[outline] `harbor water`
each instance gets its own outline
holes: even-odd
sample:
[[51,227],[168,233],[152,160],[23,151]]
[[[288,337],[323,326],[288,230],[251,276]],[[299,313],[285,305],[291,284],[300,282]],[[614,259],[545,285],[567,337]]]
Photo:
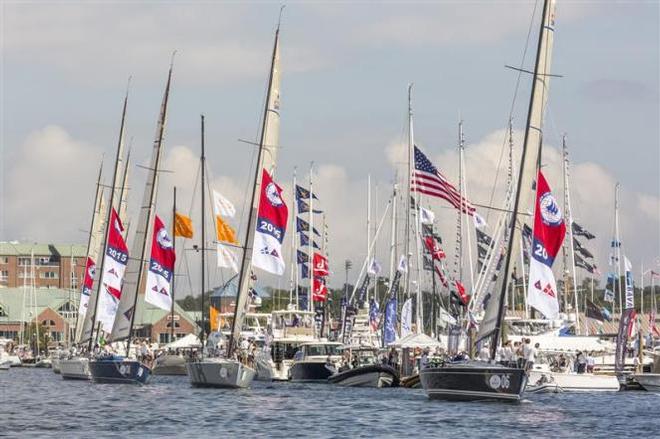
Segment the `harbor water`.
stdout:
[[657,417],[660,395],[637,391],[595,394],[528,394],[521,404],[486,402],[448,402],[428,400],[422,389],[371,389],[345,388],[327,384],[253,383],[251,390],[193,389],[185,376],[171,377],[155,376],[147,386],[95,384],[83,381],[65,381],[49,369],[13,368],[0,374],[0,436],[17,437],[182,437],[358,437],[450,437],[454,438],[497,437],[658,437]]

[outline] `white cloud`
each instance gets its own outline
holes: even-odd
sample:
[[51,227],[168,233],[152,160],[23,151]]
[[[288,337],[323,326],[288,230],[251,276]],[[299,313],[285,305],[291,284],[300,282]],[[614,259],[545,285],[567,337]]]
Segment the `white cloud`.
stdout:
[[81,230],[87,230],[89,218],[93,207],[93,199],[96,181],[101,155],[100,149],[81,140],[72,138],[62,127],[50,125],[29,135],[8,161],[12,166],[5,165],[4,196],[5,202],[5,235],[14,239],[25,239],[46,242],[70,241],[83,242],[85,237]]

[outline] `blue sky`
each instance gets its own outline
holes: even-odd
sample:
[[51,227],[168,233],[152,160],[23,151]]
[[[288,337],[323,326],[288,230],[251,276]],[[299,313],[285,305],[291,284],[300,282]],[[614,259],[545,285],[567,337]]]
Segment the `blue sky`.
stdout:
[[[2,178],[1,239],[85,241],[79,230],[86,227],[97,166],[102,153],[111,156],[116,140],[121,102],[127,76],[133,75],[127,133],[139,162],[146,163],[171,51],[177,50],[166,146],[169,164],[193,171],[198,147],[198,114],[206,113],[210,165],[218,188],[239,199],[247,181],[251,147],[236,141],[256,137],[263,99],[273,33],[280,4],[272,2],[211,3],[207,2],[3,2],[1,6]],[[498,155],[517,75],[503,66],[520,64],[535,1],[440,1],[436,2],[289,2],[284,12],[282,35],[282,149],[278,174],[288,181],[295,166],[306,173],[311,160],[317,165],[319,196],[326,199],[331,231],[337,231],[331,249],[338,259],[363,257],[363,245],[345,243],[363,225],[366,174],[379,183],[381,202],[394,175],[397,148],[406,134],[406,85],[413,81],[416,138],[449,176],[455,175],[456,124],[460,114],[465,122],[469,169],[481,170],[487,163],[476,158]],[[660,255],[659,104],[659,7],[657,1],[603,2],[559,0],[552,72],[564,76],[552,80],[545,143],[559,146],[561,133],[568,133],[571,158],[575,166],[576,217],[606,238],[611,227],[611,184],[617,180],[623,184],[624,242],[629,242],[631,257],[636,265]],[[523,78],[514,110],[514,127],[522,131],[529,97],[529,78]],[[489,175],[485,168],[468,177],[474,201],[485,202]],[[178,175],[164,178],[163,186],[182,185],[182,199],[191,198],[191,176],[174,168]],[[525,67],[532,68],[538,17],[534,20]],[[135,170],[136,200],[141,198],[141,171]],[[606,265],[606,239],[599,244],[601,265]],[[169,188],[161,191],[163,211],[167,211]],[[550,183],[559,189],[561,180]]]

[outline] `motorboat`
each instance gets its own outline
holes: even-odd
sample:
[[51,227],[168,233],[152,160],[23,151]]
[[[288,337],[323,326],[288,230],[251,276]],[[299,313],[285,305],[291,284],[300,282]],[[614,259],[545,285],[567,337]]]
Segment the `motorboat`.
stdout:
[[302,344],[319,340],[315,334],[314,317],[316,313],[309,311],[302,311],[294,309],[273,311],[270,323],[270,343],[266,343],[257,353],[255,360],[257,375],[256,379],[268,381],[289,381],[289,372],[294,360],[294,356]]
[[337,342],[321,341],[311,342],[301,344],[299,349],[294,356],[293,362],[289,371],[290,380],[293,382],[327,382],[329,377],[337,372],[339,364],[342,358],[342,344]]
[[509,367],[496,363],[468,360],[464,361],[446,362],[439,365],[425,368],[420,371],[419,378],[422,386],[430,399],[457,400],[499,400],[516,402],[520,401],[526,385],[528,377],[523,369]]
[[529,376],[526,392],[531,393],[552,392],[556,393],[565,392],[615,392],[620,390],[619,380],[613,375],[605,375],[589,373],[579,373],[564,371],[554,371],[546,364],[537,364],[528,372]]
[[250,386],[256,374],[256,370],[237,360],[218,357],[212,357],[199,360],[191,361],[186,363],[186,370],[192,386],[197,387],[238,388],[246,388]]
[[330,383],[348,387],[372,387],[376,388],[389,387],[395,387],[399,385],[399,374],[397,370],[386,364],[378,364],[378,349],[364,346],[352,346],[343,350],[350,353],[352,360],[352,368],[347,362],[342,365],[337,372],[327,379]]

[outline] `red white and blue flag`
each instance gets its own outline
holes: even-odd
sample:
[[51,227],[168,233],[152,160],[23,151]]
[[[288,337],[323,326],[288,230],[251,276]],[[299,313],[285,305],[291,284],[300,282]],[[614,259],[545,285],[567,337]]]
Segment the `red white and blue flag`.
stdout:
[[556,318],[559,313],[559,306],[556,283],[552,269],[552,265],[564,240],[566,229],[561,210],[553,195],[547,182],[540,169],[537,176],[537,184],[535,212],[533,233],[532,254],[530,265],[528,296],[528,303],[539,311],[548,319]]
[[79,319],[85,316],[88,309],[94,279],[96,270],[96,265],[94,261],[90,256],[87,259],[83,282],[80,302],[79,309]]
[[285,263],[282,250],[282,243],[285,235],[288,216],[288,209],[282,197],[282,189],[272,179],[268,172],[264,168],[262,175],[261,191],[253,250],[252,265],[277,275],[283,275],[285,270]]
[[106,251],[103,264],[103,273],[101,281],[101,289],[98,306],[98,315],[97,319],[101,324],[104,331],[110,333],[114,323],[115,317],[121,296],[122,285],[124,274],[128,260],[128,250],[121,232],[125,230],[114,208],[112,208],[111,217],[108,229],[107,238]]
[[145,301],[161,309],[169,311],[172,306],[172,294],[171,285],[176,255],[173,246],[173,242],[167,231],[167,229],[160,218],[156,215],[154,221],[153,236],[151,250],[151,255],[146,287]]

